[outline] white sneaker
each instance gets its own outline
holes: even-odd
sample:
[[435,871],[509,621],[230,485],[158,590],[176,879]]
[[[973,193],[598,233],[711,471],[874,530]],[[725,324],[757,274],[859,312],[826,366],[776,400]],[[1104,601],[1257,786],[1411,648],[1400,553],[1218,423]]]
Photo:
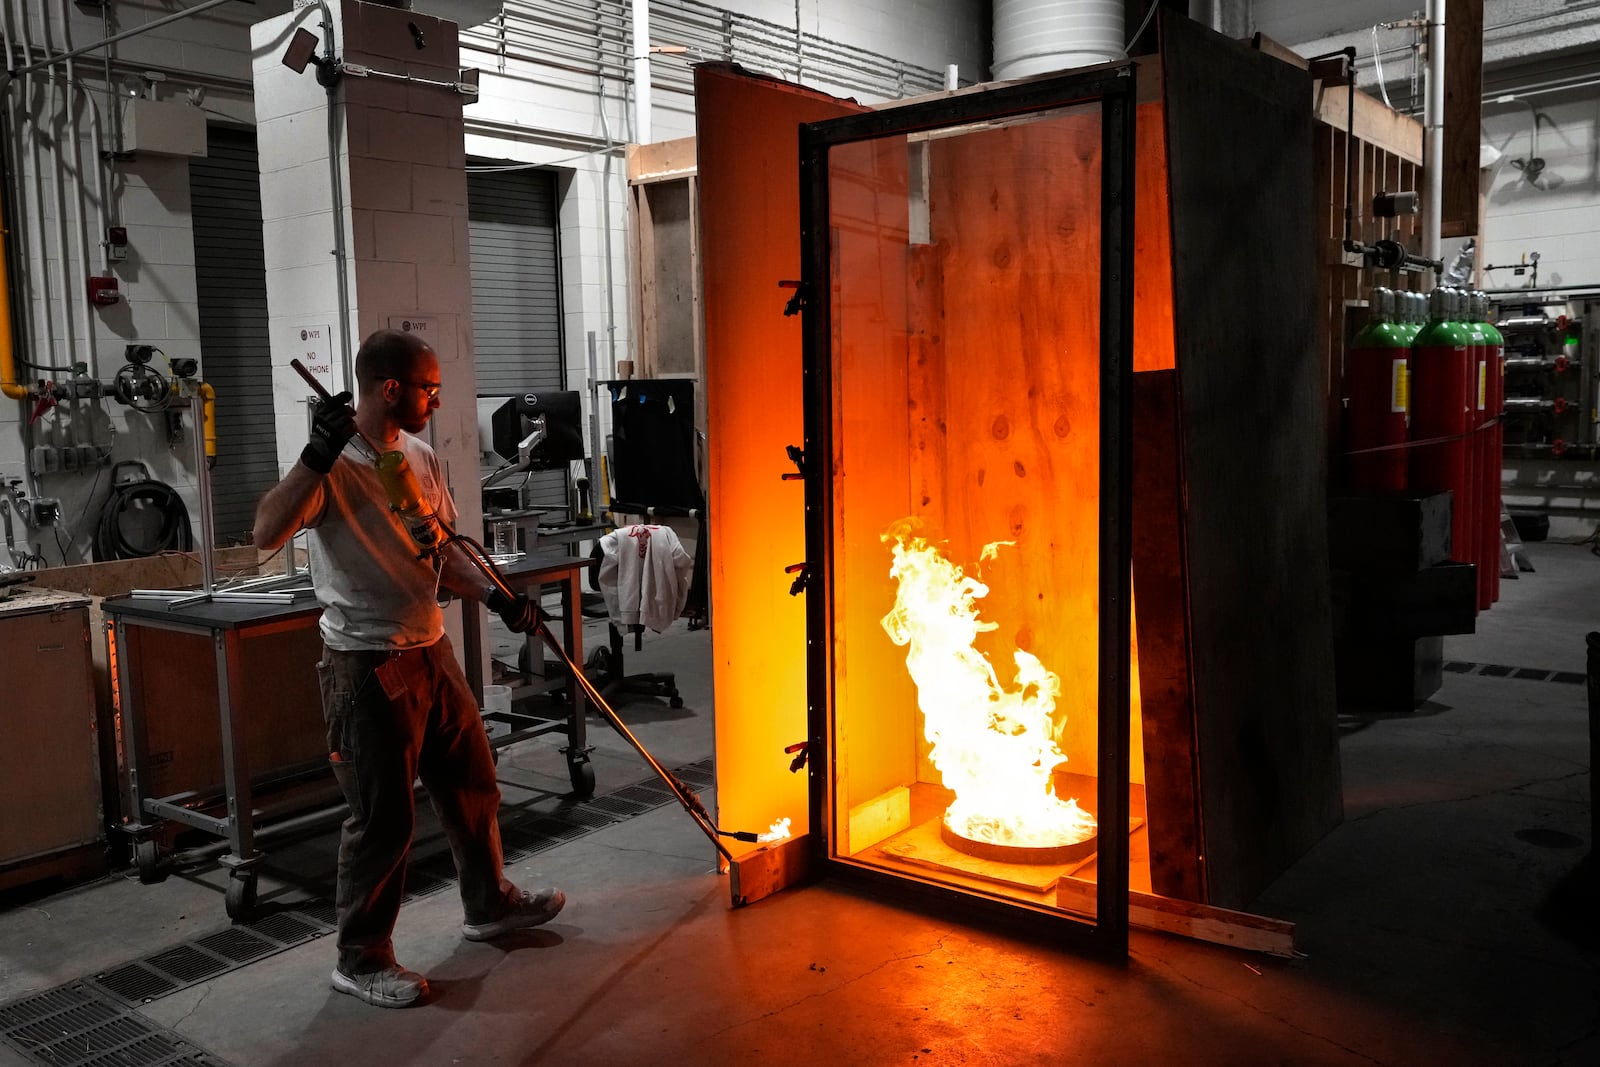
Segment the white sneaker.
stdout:
[[429,985],[423,975],[395,965],[382,970],[349,975],[336,968],[332,973],[331,986],[333,990],[353,996],[371,1005],[388,1008],[403,1008],[411,1005],[427,994]]
[[508,899],[507,911],[494,921],[479,924],[467,923],[463,924],[463,933],[467,940],[476,942],[488,940],[516,930],[539,926],[553,919],[563,908],[565,901],[564,893],[554,887],[534,892],[518,889]]

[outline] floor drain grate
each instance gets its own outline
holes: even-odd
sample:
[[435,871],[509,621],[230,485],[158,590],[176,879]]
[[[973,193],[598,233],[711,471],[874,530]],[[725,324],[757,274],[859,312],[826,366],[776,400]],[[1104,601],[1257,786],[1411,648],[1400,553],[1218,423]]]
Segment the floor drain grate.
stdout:
[[1448,661],[1443,664],[1444,671],[1462,674],[1477,674],[1481,676],[1552,682],[1560,684],[1587,684],[1587,676],[1584,672],[1559,671],[1542,668],[1520,667],[1497,664],[1483,664],[1466,661]]
[[288,912],[279,912],[245,924],[245,928],[256,934],[272,939],[287,947],[301,942],[320,932],[317,927]]
[[112,1002],[87,983],[74,983],[0,1007],[0,1041],[37,1063],[81,1067],[226,1067],[224,1061],[174,1033],[160,1028],[128,1008]]
[[554,818],[590,829],[598,829],[608,827],[619,821],[618,816],[592,806],[592,801],[564,809],[555,813]]
[[634,785],[616,791],[606,796],[654,807],[673,802],[676,798],[670,791],[643,785]]
[[136,961],[96,976],[92,981],[108,993],[132,1005],[138,1005],[164,996],[182,987],[179,983]]
[[230,961],[219,958],[190,945],[183,945],[148,958],[147,964],[187,984],[196,982],[230,969]]
[[631,801],[613,795],[609,795],[596,798],[590,801],[588,806],[613,815],[628,818],[652,810],[652,806]]
[[197,939],[195,944],[206,950],[217,954],[237,964],[249,962],[275,951],[277,946],[244,930],[231,928]]

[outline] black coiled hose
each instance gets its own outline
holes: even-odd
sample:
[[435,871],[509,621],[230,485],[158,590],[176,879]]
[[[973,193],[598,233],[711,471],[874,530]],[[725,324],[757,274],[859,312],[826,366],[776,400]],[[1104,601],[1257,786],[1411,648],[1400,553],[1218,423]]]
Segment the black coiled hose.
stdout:
[[174,488],[168,484],[151,479],[147,475],[142,479],[123,482],[114,486],[100,514],[92,545],[93,556],[96,562],[144,557],[167,551],[191,551],[194,545],[188,510]]

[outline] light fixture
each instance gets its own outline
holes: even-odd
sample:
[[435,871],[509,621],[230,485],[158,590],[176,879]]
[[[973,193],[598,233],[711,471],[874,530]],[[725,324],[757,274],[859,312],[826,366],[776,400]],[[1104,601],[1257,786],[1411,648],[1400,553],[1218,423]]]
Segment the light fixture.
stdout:
[[298,74],[303,73],[308,63],[315,65],[318,84],[330,89],[337,85],[342,73],[342,66],[332,55],[318,56],[316,52],[319,42],[315,34],[302,27],[297,28],[282,59],[284,65]]

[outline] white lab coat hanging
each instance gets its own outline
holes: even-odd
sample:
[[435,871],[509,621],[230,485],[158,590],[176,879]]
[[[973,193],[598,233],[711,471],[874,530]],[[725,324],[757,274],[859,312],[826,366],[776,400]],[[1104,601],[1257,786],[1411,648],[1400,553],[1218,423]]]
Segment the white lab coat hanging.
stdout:
[[612,623],[624,630],[641,624],[656,632],[663,632],[682,614],[688,597],[694,564],[674,530],[666,526],[641,524],[620,528],[605,535],[599,541],[602,555],[597,579]]

